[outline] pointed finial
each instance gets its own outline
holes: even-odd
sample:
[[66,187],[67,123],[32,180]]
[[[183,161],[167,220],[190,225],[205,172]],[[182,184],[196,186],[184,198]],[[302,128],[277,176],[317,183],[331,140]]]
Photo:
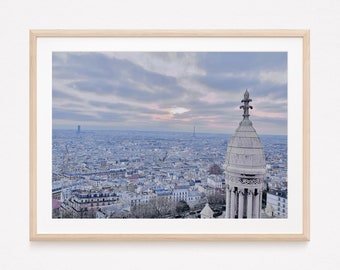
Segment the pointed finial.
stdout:
[[244,98],[241,102],[245,103],[243,104],[245,105],[240,106],[240,109],[243,109],[244,113],[243,114],[243,118],[245,119],[249,119],[249,108],[252,109],[254,108],[248,103],[252,101],[252,99],[249,99],[249,93],[247,89],[246,90],[244,94]]
[[249,99],[249,93],[247,89],[246,90],[244,94],[244,98],[245,100]]

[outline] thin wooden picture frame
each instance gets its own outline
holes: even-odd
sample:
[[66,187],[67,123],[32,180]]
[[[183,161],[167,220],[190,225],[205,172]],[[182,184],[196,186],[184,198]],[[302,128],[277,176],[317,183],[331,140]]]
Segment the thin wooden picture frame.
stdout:
[[[30,224],[29,233],[31,241],[295,241],[310,241],[310,100],[310,30],[293,30],[30,30],[30,115],[29,119],[30,127],[29,141],[30,155],[30,191]],[[38,146],[42,138],[38,128],[38,115],[45,113],[38,109],[40,103],[45,102],[39,95],[38,89],[42,74],[38,73],[39,57],[41,48],[39,41],[48,40],[51,44],[56,39],[71,40],[119,39],[125,39],[134,38],[138,43],[138,38],[152,38],[157,41],[164,38],[177,39],[197,39],[197,43],[202,39],[216,39],[231,38],[247,40],[256,39],[262,40],[273,39],[300,40],[302,56],[299,60],[301,64],[302,84],[301,90],[302,102],[301,106],[302,124],[301,128],[302,140],[301,148],[296,152],[301,155],[302,165],[302,179],[298,179],[302,185],[300,202],[301,206],[301,215],[299,219],[301,230],[284,233],[254,233],[250,232],[240,233],[216,233],[212,230],[206,233],[171,232],[167,233],[146,233],[133,230],[129,233],[123,232],[108,233],[107,231],[101,232],[90,232],[68,233],[57,231],[48,232],[40,230],[42,221],[51,217],[41,217],[38,208],[38,195],[44,191],[39,185],[39,168],[45,164],[38,164]],[[51,159],[47,155],[46,160]]]

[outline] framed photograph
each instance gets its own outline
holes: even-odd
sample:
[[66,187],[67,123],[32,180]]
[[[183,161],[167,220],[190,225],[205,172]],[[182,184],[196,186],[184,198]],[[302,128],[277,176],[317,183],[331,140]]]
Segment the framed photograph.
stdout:
[[309,30],[30,30],[30,240],[120,240],[175,240],[179,241],[276,240],[309,241],[309,34]]

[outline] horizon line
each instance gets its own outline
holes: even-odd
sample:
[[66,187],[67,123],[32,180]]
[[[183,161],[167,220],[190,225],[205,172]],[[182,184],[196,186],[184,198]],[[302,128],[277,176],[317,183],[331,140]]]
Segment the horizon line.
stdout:
[[[193,131],[176,131],[156,130],[144,130],[124,129],[92,129],[84,128],[86,129],[81,129],[80,134],[83,130],[83,132],[90,131],[123,131],[128,132],[126,131],[139,132],[160,132],[167,133],[165,132],[174,133],[186,133],[193,134]],[[224,135],[222,134],[228,135],[232,135],[235,133],[236,129],[235,130],[233,133],[231,133],[215,132],[195,131],[195,134],[213,134]],[[76,134],[77,132],[77,126],[74,128],[52,128],[52,132],[53,130],[57,130],[74,131]],[[265,133],[265,134],[255,132],[260,136],[284,136],[288,137],[288,135],[286,134],[269,134]]]

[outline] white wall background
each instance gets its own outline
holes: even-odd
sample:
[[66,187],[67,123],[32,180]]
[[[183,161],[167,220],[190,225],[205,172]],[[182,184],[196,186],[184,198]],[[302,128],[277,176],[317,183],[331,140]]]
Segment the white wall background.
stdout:
[[[0,28],[1,37],[0,48],[1,130],[0,134],[1,202],[0,235],[0,269],[147,269],[318,269],[340,269],[340,218],[338,202],[340,183],[338,168],[340,145],[338,138],[340,121],[336,119],[340,113],[340,30],[340,2],[336,0],[303,1],[289,0],[282,1],[260,0],[255,1],[227,0],[219,1],[177,0],[167,1],[151,0],[97,1],[79,0],[75,1],[65,0],[52,1],[40,0],[21,1],[17,0],[0,0]],[[139,243],[95,242],[90,243],[64,242],[28,242],[29,216],[28,212],[29,192],[28,132],[29,92],[29,29],[91,29],[101,29],[244,29],[261,29],[306,28],[311,29],[311,241],[306,243],[263,243],[252,242],[228,243],[146,242]]]

